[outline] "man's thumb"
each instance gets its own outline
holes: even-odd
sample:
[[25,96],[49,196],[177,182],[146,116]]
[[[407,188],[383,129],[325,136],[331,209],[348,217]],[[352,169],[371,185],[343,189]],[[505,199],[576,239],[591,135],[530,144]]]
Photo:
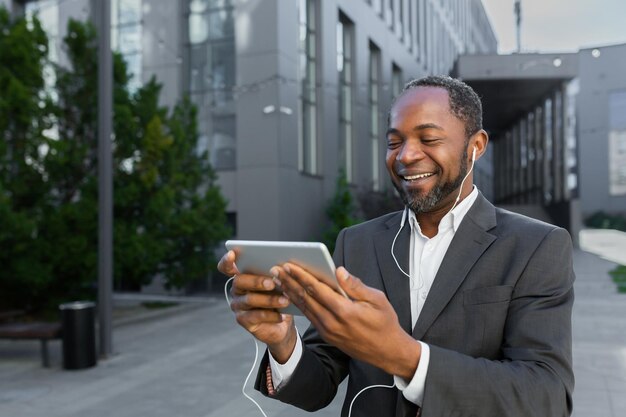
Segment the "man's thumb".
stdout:
[[336,276],[340,286],[345,292],[348,297],[353,300],[362,300],[366,294],[367,288],[360,279],[352,275],[343,267],[339,267],[336,271]]

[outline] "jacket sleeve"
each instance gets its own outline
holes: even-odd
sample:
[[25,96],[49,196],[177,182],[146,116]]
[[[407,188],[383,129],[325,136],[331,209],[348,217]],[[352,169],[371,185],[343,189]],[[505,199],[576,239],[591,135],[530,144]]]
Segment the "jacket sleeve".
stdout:
[[573,286],[572,248],[570,236],[564,229],[553,229],[540,243],[529,260],[514,288],[506,319],[501,349],[501,359],[495,360],[476,358],[430,344],[430,362],[423,401],[422,414],[428,416],[504,416],[511,417],[548,416],[553,417],[570,416],[572,409],[572,395],[574,380],[572,369],[571,334],[571,314],[574,297]]

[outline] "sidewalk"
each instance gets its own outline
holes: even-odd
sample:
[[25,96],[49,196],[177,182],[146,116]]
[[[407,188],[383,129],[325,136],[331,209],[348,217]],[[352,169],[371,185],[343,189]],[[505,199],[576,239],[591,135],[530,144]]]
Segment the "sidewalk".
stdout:
[[[49,342],[51,368],[41,368],[38,341],[14,341],[0,340],[0,416],[15,417],[136,417],[183,416],[187,417],[262,416],[255,406],[241,394],[241,387],[253,363],[255,346],[252,338],[236,325],[230,308],[222,298],[216,297],[208,301],[188,303],[158,311],[137,313],[137,307],[127,300],[114,314],[113,345],[117,353],[112,358],[99,362],[97,367],[75,371],[62,370],[61,341]],[[246,391],[259,401],[269,417],[303,417],[311,414],[265,398],[253,390],[250,382]],[[340,398],[333,405],[317,415],[326,417],[339,416]],[[298,318],[299,328],[306,328],[306,323]]]
[[626,265],[626,233],[617,230],[603,229],[587,229],[581,231],[579,235],[580,246],[583,250],[597,255],[606,260],[617,263],[622,265]]
[[[225,301],[217,297],[207,302],[188,303],[169,311],[165,309],[159,317],[145,317],[140,321],[115,319],[113,344],[117,354],[93,368],[79,371],[63,371],[61,365],[60,342],[50,342],[51,369],[42,368],[39,359],[39,343],[32,341],[0,341],[0,416],[23,417],[104,417],[183,416],[187,417],[262,416],[255,406],[241,394],[241,387],[254,359],[254,344],[250,336],[238,327]],[[607,273],[615,265],[595,255],[577,250],[575,254],[576,298],[573,317],[575,374],[577,379],[574,401],[575,417],[621,417],[626,415],[626,294],[618,294]],[[247,392],[257,399],[269,417],[303,417],[311,414],[262,397],[251,389],[249,381]],[[326,417],[338,417],[344,392],[340,392],[334,402],[326,409],[312,415]],[[299,321],[298,327],[303,330],[307,323]]]
[[582,417],[621,417],[626,415],[626,344],[626,294],[618,294],[615,285],[608,276],[608,271],[616,265],[600,259],[596,256],[581,251],[577,256],[576,269],[577,276],[576,295],[573,318],[574,337],[573,341],[576,384],[574,396],[575,411],[573,416]]

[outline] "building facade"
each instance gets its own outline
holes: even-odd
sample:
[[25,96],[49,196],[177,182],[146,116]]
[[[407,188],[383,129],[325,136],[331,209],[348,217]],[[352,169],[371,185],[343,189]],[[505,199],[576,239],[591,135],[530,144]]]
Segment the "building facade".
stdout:
[[626,44],[622,44],[579,50],[579,90],[577,104],[579,146],[579,185],[580,207],[583,217],[587,217],[599,211],[626,214],[626,76]]
[[[393,99],[408,80],[429,74],[449,74],[460,55],[494,53],[498,45],[481,0],[181,0],[162,2],[154,0],[112,0],[112,46],[122,53],[133,75],[131,85],[135,88],[154,76],[163,84],[162,103],[169,106],[188,93],[198,108],[201,150],[208,150],[223,193],[228,201],[228,215],[240,239],[318,240],[326,227],[325,207],[333,196],[339,172],[343,172],[354,190],[380,192],[392,188],[384,166],[386,117]],[[56,46],[54,60],[64,62],[60,45],[68,17],[83,19],[94,16],[97,0],[1,0],[17,12],[38,13]],[[489,198],[492,193],[489,154],[475,167],[478,185]]]
[[575,239],[584,219],[600,211],[612,214],[624,214],[626,210],[626,81],[626,44],[582,49],[576,53],[569,53],[463,56],[458,61],[454,73],[474,87],[483,98],[485,114],[485,124],[491,136],[494,159],[493,167],[494,203],[567,227]]
[[[231,130],[217,130],[216,117],[221,117],[214,102],[197,103],[205,115],[206,142],[214,160],[239,239],[318,240],[326,226],[325,208],[332,197],[339,172],[343,172],[354,190],[384,191],[391,187],[384,167],[386,115],[394,97],[409,79],[433,73],[448,74],[459,54],[496,52],[497,43],[480,1],[363,1],[303,0],[287,1],[232,1],[232,10],[222,15],[233,18],[235,78],[224,83],[233,107],[231,124],[221,124]],[[220,85],[210,87],[212,94],[221,94]]]
[[474,88],[483,99],[485,117],[484,123],[490,137],[493,158],[492,169],[494,203],[525,214],[555,223],[572,230],[572,219],[580,218],[576,211],[578,198],[578,170],[576,120],[576,100],[578,85],[578,59],[576,54],[515,54],[503,55],[462,56],[455,67],[455,75],[463,79]]

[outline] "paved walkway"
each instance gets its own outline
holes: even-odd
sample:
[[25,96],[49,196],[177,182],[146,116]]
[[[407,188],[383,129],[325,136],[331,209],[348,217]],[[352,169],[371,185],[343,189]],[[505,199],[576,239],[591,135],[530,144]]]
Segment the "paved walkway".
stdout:
[[581,231],[579,235],[580,247],[585,251],[596,254],[602,258],[622,265],[626,265],[626,233],[617,230],[597,229],[587,229]]
[[[114,335],[115,350],[119,352],[110,359],[99,362],[98,367],[75,371],[63,371],[60,341],[50,342],[49,347],[52,367],[48,369],[41,367],[38,341],[0,341],[0,417],[144,417],[164,417],[181,416],[190,417],[261,416],[254,405],[241,395],[241,387],[254,359],[254,343],[247,333],[237,326],[225,300],[214,298],[201,303],[196,302],[170,310],[163,310],[158,318],[154,312],[138,314],[130,302],[125,301],[115,316]],[[260,402],[269,417],[306,416],[310,414],[264,398],[248,385],[247,391]],[[317,415],[329,417],[340,415],[336,405]],[[298,327],[306,328],[302,321]]]
[[[0,341],[0,417],[100,417],[183,416],[187,417],[262,416],[256,407],[241,395],[241,386],[254,358],[254,344],[249,336],[237,326],[224,300],[215,298],[185,305],[155,317],[146,317],[142,320],[129,320],[127,314],[118,316],[114,330],[114,346],[119,353],[93,368],[79,371],[63,371],[61,365],[60,342],[51,342],[50,347],[52,368],[41,368],[38,342],[16,341]],[[577,383],[574,399],[576,417],[624,417],[626,411],[626,294],[618,294],[607,273],[615,264],[588,253],[577,251],[575,255],[576,283],[576,299],[573,317],[575,370]],[[311,415],[275,401],[267,400],[248,387],[248,392],[260,402],[269,417],[302,417]],[[313,415],[326,417],[339,416],[342,392],[330,407]],[[304,328],[307,324],[300,322],[299,327]]]

